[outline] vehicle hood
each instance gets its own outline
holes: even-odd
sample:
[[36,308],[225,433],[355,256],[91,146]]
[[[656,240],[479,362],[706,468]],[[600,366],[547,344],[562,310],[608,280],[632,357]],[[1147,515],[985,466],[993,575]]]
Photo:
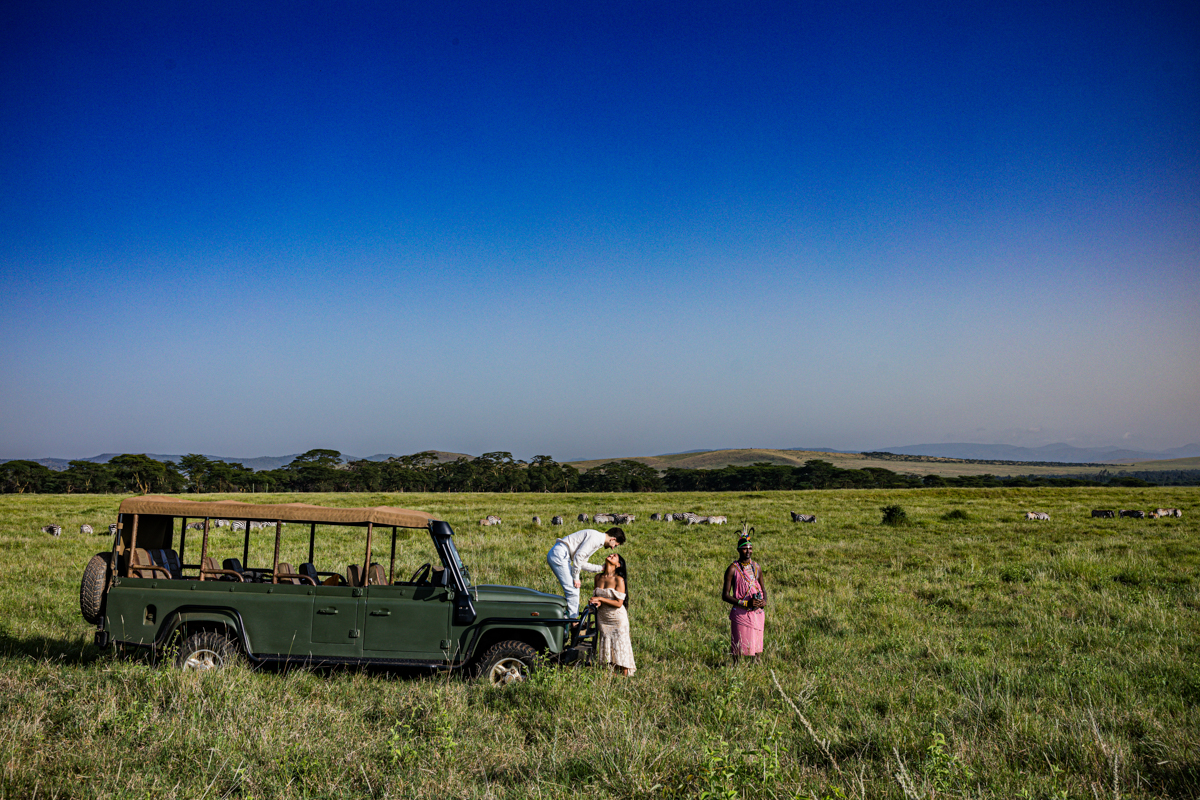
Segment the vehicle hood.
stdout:
[[562,596],[538,591],[523,587],[487,584],[475,587],[480,601],[484,601],[508,603],[531,603],[544,604],[548,603],[557,604],[565,609],[566,601]]

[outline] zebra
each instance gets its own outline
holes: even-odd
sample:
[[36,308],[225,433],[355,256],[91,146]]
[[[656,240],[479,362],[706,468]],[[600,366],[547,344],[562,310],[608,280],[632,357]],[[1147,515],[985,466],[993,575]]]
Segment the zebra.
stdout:
[[1159,508],[1150,516],[1155,516],[1156,518],[1167,517],[1182,517],[1182,512],[1178,509],[1173,508],[1169,509],[1163,508]]
[[94,534],[94,528],[89,524],[82,524],[80,527],[80,534]]
[[61,536],[62,530],[62,526],[52,523],[41,528],[41,532],[50,534],[55,537]]
[[816,523],[816,515],[810,514],[802,514],[795,512],[789,512],[793,523]]
[[602,513],[597,513],[592,516],[592,521],[597,524],[611,524],[615,522],[615,516],[610,514]]
[[480,525],[487,526],[500,525],[502,521],[500,517],[495,515],[489,515],[480,521]]
[[204,522],[195,522],[187,523],[184,530],[203,530]]
[[227,527],[230,526],[230,521],[223,519],[213,519],[213,526],[217,528]]
[[654,513],[650,516],[651,521],[660,521],[663,519],[663,515],[660,513]]
[[1093,518],[1115,518],[1116,514],[1115,510],[1108,510],[1099,509],[1090,511]]
[[564,524],[564,520],[562,516],[557,515],[552,517],[551,522],[552,525],[560,526]]
[[1026,512],[1025,517],[1026,520],[1049,520],[1050,518],[1049,514],[1045,512]]
[[1145,512],[1138,510],[1120,510],[1119,513],[1121,517],[1136,518],[1145,518]]
[[589,515],[585,513],[580,513],[577,518],[579,522],[589,522]]
[[698,524],[705,518],[692,512],[684,512],[675,516],[680,519],[687,525]]
[[618,525],[625,524],[635,521],[637,515],[631,514],[612,514],[612,521]]
[[236,520],[228,523],[232,531],[237,531],[246,530],[246,523],[243,521]]
[[109,537],[115,537],[116,533],[117,533],[118,527],[116,523],[113,523],[108,526]]
[[536,515],[532,517],[532,524],[536,526],[540,526],[541,522],[540,517]]
[[707,517],[706,522],[709,524],[725,524],[727,521],[727,517],[723,515],[718,515],[716,516],[711,516]]

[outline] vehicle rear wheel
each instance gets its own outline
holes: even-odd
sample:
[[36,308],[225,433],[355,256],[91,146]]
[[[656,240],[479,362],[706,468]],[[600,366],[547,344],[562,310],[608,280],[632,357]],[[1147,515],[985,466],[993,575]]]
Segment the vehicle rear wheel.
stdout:
[[84,570],[80,588],[80,607],[83,618],[90,624],[99,624],[102,618],[104,599],[108,573],[108,567],[111,554],[106,552],[94,555],[89,561]]
[[225,635],[215,631],[201,631],[187,638],[181,646],[176,661],[176,666],[184,672],[194,671],[198,672],[221,668],[236,661],[238,653],[236,644]]
[[493,686],[505,686],[515,682],[524,681],[535,664],[537,652],[532,646],[517,640],[508,640],[496,644],[487,650],[475,669],[475,677]]

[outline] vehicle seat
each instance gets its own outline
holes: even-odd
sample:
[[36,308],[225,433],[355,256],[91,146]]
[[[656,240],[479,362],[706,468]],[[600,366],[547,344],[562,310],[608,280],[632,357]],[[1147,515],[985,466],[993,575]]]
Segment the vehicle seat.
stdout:
[[363,582],[362,569],[360,565],[356,564],[350,564],[347,568],[346,576],[348,585],[352,587],[363,587]]
[[150,554],[155,564],[168,570],[172,579],[180,579],[182,576],[182,564],[176,551],[169,549],[150,550]]
[[219,568],[218,563],[216,558],[211,556],[205,556],[202,561],[201,568],[201,575],[212,580],[228,580],[240,582],[244,580],[244,576],[235,570]]
[[202,559],[201,566],[201,573],[207,575],[213,575],[213,579],[218,579],[215,577],[221,573],[216,558],[211,556],[207,556]]
[[310,563],[304,563],[299,566],[298,573],[311,579],[316,584],[321,583],[314,564]]
[[134,548],[130,564],[130,572],[132,577],[143,578],[171,578],[169,570],[165,567],[155,564],[147,550],[140,548]]
[[387,576],[381,565],[377,563],[372,563],[369,568],[368,573],[368,585],[388,585]]
[[299,577],[292,577],[296,575],[291,564],[284,562],[279,562],[276,574],[276,583],[283,584],[297,585],[303,582]]
[[245,572],[239,559],[235,558],[228,558],[223,560],[222,565],[223,569],[234,572],[245,578]]

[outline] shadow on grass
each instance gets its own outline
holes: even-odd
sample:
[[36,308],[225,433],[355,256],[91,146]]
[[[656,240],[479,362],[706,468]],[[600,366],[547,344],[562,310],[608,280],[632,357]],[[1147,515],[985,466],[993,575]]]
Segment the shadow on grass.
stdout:
[[[162,666],[171,655],[161,653],[156,660],[148,648],[130,647],[121,650],[114,647],[103,649],[96,646],[88,635],[82,633],[73,639],[58,639],[41,636],[19,637],[0,629],[0,658],[48,661],[68,666],[85,667],[100,661],[118,659],[130,662],[142,662],[152,666]],[[403,680],[417,680],[434,678],[460,680],[467,676],[462,671],[447,673],[427,668],[378,665],[314,665],[297,662],[269,662],[252,666],[257,671],[282,675],[294,671],[307,671],[319,676],[330,676],[338,674],[359,673],[374,677]]]
[[39,636],[25,637],[14,636],[5,630],[0,630],[0,657],[11,658],[26,658],[38,661],[48,660],[75,666],[86,666],[109,656],[107,652],[95,646],[87,635],[81,634],[72,639],[62,639]]

